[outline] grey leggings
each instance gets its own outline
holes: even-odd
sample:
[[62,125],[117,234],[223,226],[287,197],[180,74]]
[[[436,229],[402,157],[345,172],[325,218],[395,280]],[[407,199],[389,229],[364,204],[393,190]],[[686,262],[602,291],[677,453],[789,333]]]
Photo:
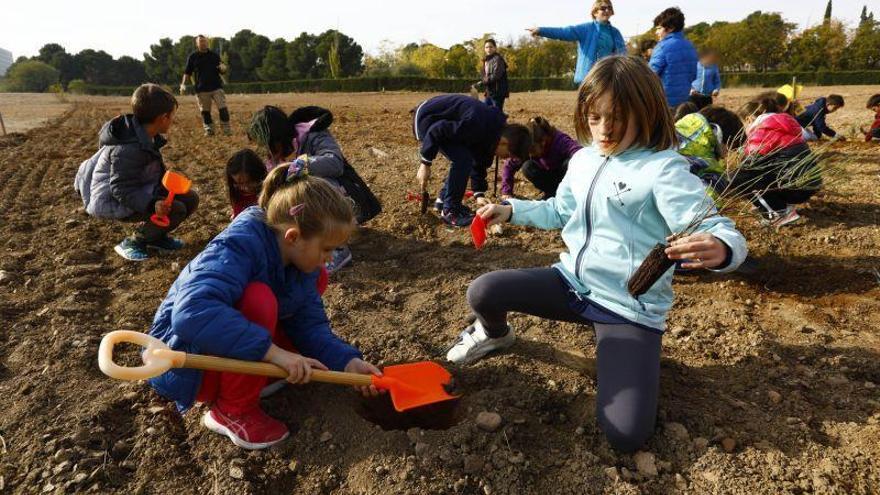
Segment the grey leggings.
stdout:
[[591,322],[570,307],[571,294],[566,283],[554,268],[539,268],[495,271],[481,276],[471,283],[467,293],[468,303],[491,337],[505,334],[507,312],[514,311],[559,321],[591,324],[595,327],[597,346],[597,420],[612,447],[618,451],[631,452],[640,448],[652,434],[655,426],[658,399],[661,340],[661,334],[628,324],[607,324]]

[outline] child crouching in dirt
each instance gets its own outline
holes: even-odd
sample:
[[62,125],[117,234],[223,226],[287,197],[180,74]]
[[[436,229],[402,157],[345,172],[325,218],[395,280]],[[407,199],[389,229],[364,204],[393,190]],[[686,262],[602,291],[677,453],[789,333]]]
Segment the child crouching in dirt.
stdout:
[[462,204],[469,176],[474,196],[480,204],[485,201],[485,195],[488,189],[487,172],[494,158],[507,159],[512,157],[522,161],[528,160],[531,138],[527,127],[517,124],[508,124],[506,115],[499,109],[464,95],[441,95],[426,100],[413,110],[413,128],[415,137],[420,143],[420,165],[416,177],[425,192],[431,176],[431,167],[438,154],[442,154],[451,162],[449,171],[435,204],[446,224],[455,227],[466,227],[471,224],[474,214],[468,207]]
[[675,143],[675,130],[660,82],[643,60],[633,57],[607,57],[596,64],[580,88],[575,118],[578,139],[591,145],[575,154],[555,197],[544,201],[510,200],[504,204],[483,206],[477,213],[491,225],[503,222],[560,230],[567,249],[554,267],[495,271],[479,277],[469,286],[467,298],[477,321],[462,332],[447,354],[448,361],[465,364],[473,363],[492,351],[510,347],[515,341],[515,330],[508,324],[507,315],[511,310],[550,319],[593,325],[597,336],[597,419],[613,449],[628,452],[639,449],[654,431],[658,400],[661,342],[667,314],[673,302],[672,271],[667,271],[643,296],[633,298],[627,290],[627,280],[657,243],[664,243],[671,234],[682,231],[692,222],[704,217],[696,233],[679,238],[665,251],[670,259],[687,260],[685,268],[733,272],[746,257],[746,241],[728,218],[712,215],[706,203],[704,186],[697,177],[689,173],[687,161],[671,149]]
[[568,168],[568,164],[572,156],[583,147],[564,132],[558,130],[542,117],[535,117],[525,124],[530,133],[532,145],[529,153],[530,159],[524,162],[515,158],[511,158],[505,161],[502,171],[502,183],[501,190],[503,200],[514,196],[514,179],[516,172],[522,169],[524,176],[538,189],[543,193],[543,200],[555,196],[558,187]]
[[[140,222],[133,234],[114,247],[115,252],[127,260],[142,261],[149,257],[147,249],[170,251],[181,249],[185,243],[168,235],[196,210],[200,199],[194,190],[175,196],[170,208],[162,201],[169,195],[160,182],[166,170],[160,150],[167,142],[163,136],[171,127],[178,104],[174,96],[162,87],[154,84],[144,84],[134,91],[131,101],[133,113],[119,116],[105,124],[99,134],[100,150],[89,159],[82,163],[76,175],[74,187],[81,196],[87,213],[95,217],[122,220],[128,222]],[[170,219],[168,227],[160,227],[149,220],[154,213]]]
[[822,182],[818,159],[811,151],[805,140],[799,122],[787,113],[782,113],[774,99],[763,98],[748,102],[740,110],[740,116],[746,124],[746,140],[740,165],[731,174],[729,187],[741,194],[748,194],[755,208],[761,211],[766,225],[777,228],[799,221],[800,217],[795,206],[806,202],[821,188]]
[[[267,106],[254,114],[248,134],[251,139],[266,147],[268,151],[267,166],[270,170],[294,156],[308,164],[309,169],[314,176],[324,178],[340,188],[344,194],[355,203],[357,223],[363,224],[381,212],[381,203],[346,159],[335,137],[330,133],[329,128],[333,122],[333,115],[329,110],[315,106],[300,107],[288,116],[279,107]],[[331,274],[341,269],[352,261],[352,254],[349,246],[340,246],[333,254],[332,260],[326,266]]]
[[690,164],[690,171],[699,177],[708,186],[715,186],[724,175],[726,170],[723,160],[731,149],[738,149],[744,143],[744,132],[742,122],[736,114],[722,107],[711,105],[705,107],[698,112],[687,112],[696,108],[693,103],[687,102],[677,106],[675,127],[678,140],[678,152],[684,156]]
[[[301,384],[309,381],[312,369],[330,369],[365,374],[382,374],[376,367],[362,360],[360,352],[337,337],[332,330],[315,285],[319,271],[336,247],[346,242],[355,227],[351,204],[327,181],[308,175],[306,170],[294,165],[274,168],[264,183],[260,198],[260,207],[250,207],[240,215],[184,268],[157,311],[150,333],[176,350],[246,360],[272,362],[289,372],[288,382]],[[266,448],[286,438],[290,433],[283,423],[265,414],[258,403],[267,381],[266,377],[185,369],[175,369],[149,381],[162,396],[175,401],[180,412],[186,411],[196,402],[209,403],[210,411],[203,416],[204,426],[228,437],[237,445],[247,449]],[[360,389],[365,394],[378,394],[373,386]]]

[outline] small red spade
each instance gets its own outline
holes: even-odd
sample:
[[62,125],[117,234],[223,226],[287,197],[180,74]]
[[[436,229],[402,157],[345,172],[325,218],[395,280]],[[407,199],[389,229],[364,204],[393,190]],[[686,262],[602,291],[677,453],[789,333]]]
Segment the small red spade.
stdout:
[[476,214],[473,219],[470,228],[474,244],[477,250],[481,250],[487,238],[486,229],[486,224],[483,218],[478,214]]

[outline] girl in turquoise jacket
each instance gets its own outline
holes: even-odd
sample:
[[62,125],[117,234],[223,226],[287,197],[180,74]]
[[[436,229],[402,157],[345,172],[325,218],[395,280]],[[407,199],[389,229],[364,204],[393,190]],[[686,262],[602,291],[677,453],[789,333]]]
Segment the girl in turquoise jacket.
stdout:
[[506,221],[546,229],[560,229],[567,249],[552,268],[495,271],[481,276],[470,285],[467,296],[477,321],[459,335],[446,357],[456,363],[472,363],[492,351],[512,345],[515,331],[507,324],[507,312],[515,311],[555,320],[592,324],[597,334],[597,419],[613,448],[631,452],[642,446],[654,429],[658,395],[661,338],[673,299],[671,270],[667,271],[645,294],[634,298],[627,290],[627,282],[655,245],[684,230],[693,220],[704,218],[695,233],[677,238],[665,251],[672,260],[687,260],[682,267],[727,272],[737,269],[747,254],[746,242],[731,220],[717,216],[700,180],[689,172],[688,162],[671,148],[675,143],[674,125],[660,83],[643,60],[632,57],[610,57],[598,62],[580,88],[575,121],[578,138],[589,146],[575,154],[555,197],[544,201],[515,200],[482,208],[478,213],[489,225]]
[[602,58],[616,54],[623,55],[627,53],[624,39],[619,30],[610,24],[610,17],[615,13],[610,0],[595,0],[591,12],[593,21],[566,27],[539,27],[527,29],[533,36],[566,41],[576,41],[578,45],[578,55],[574,79],[575,85],[580,85],[595,63]]

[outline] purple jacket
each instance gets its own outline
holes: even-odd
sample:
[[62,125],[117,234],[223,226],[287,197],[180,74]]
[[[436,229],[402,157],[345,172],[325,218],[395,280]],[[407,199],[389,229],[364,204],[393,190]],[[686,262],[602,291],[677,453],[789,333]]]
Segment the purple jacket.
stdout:
[[[545,150],[543,155],[540,159],[534,160],[540,168],[548,171],[559,168],[565,161],[570,159],[574,154],[582,148],[578,142],[566,134],[557,130],[549,145]],[[511,158],[506,161],[502,173],[502,186],[501,191],[503,195],[513,195],[514,187],[514,177],[516,173],[524,164],[518,160]]]

